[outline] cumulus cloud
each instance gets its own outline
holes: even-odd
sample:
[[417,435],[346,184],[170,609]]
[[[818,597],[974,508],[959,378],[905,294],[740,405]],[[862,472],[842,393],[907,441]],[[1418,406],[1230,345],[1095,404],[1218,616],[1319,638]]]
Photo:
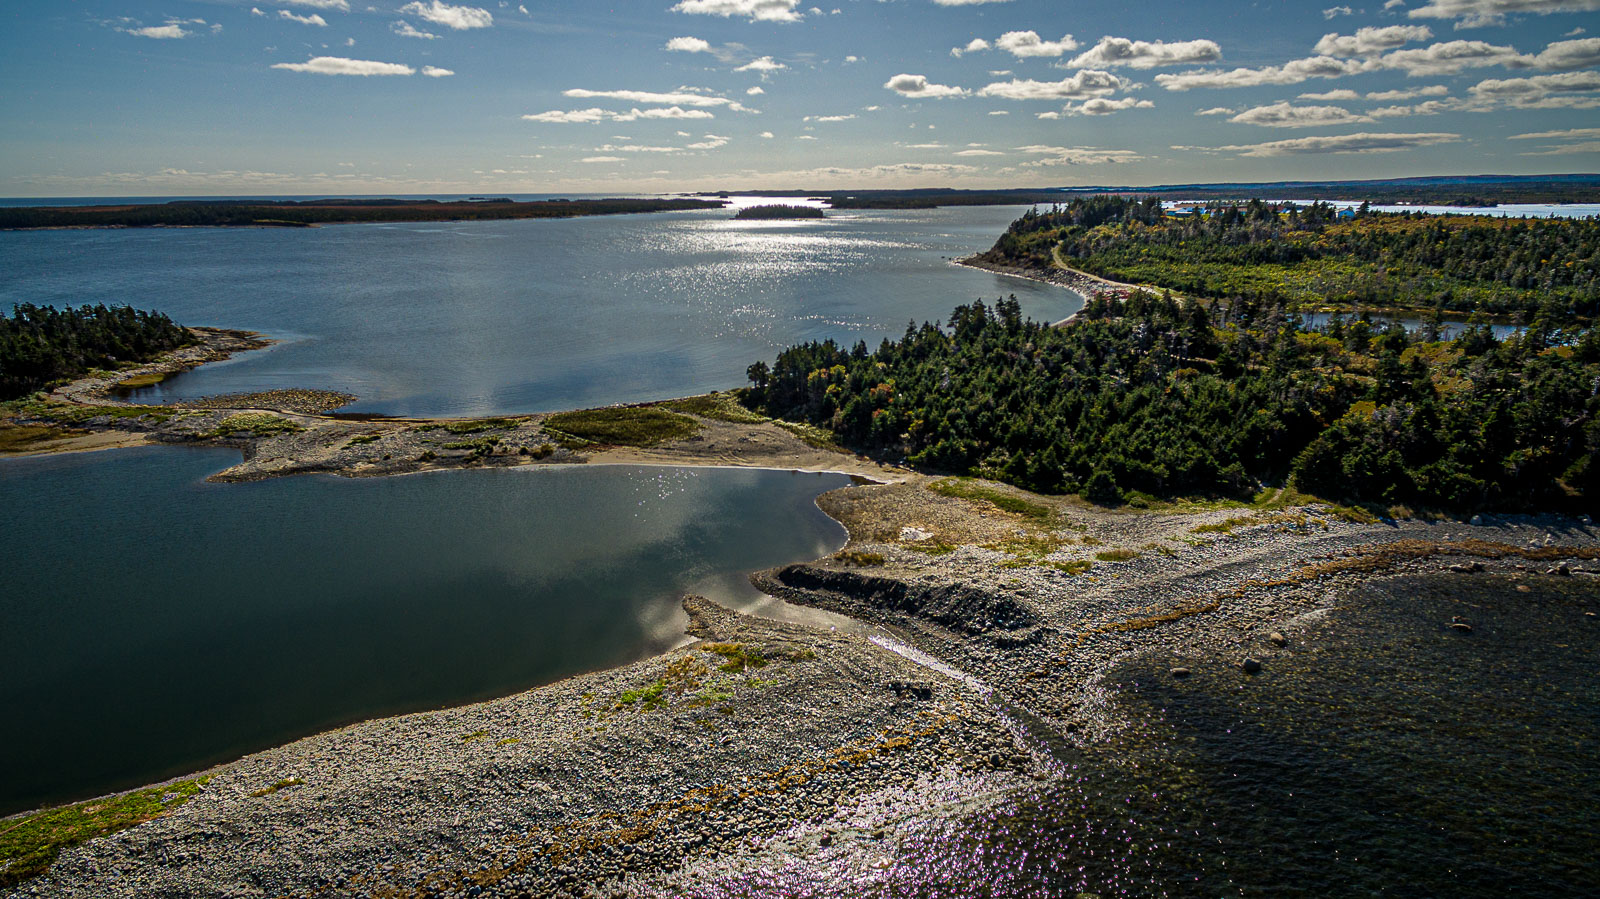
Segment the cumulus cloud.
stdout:
[[725,17],[743,17],[751,21],[796,22],[804,17],[796,11],[799,0],[682,0],[672,7],[671,11],[689,14],[715,15]]
[[1493,45],[1482,41],[1458,40],[1433,44],[1423,48],[1393,51],[1382,56],[1380,61],[1384,67],[1404,70],[1409,75],[1416,76],[1454,74],[1468,68],[1494,66],[1525,67],[1533,64],[1533,58],[1520,53],[1510,46]]
[[407,65],[385,62],[324,56],[314,57],[303,63],[278,63],[270,67],[289,71],[327,75],[372,76],[408,76],[415,73],[415,69]]
[[1426,96],[1443,96],[1449,93],[1448,88],[1442,85],[1433,85],[1411,89],[1370,92],[1364,95],[1367,100],[1392,102],[1406,100]]
[[746,94],[750,96],[757,96],[765,93],[764,89],[759,86],[752,86],[746,90]]
[[1035,31],[1008,31],[995,41],[994,46],[1019,58],[1036,57],[1059,57],[1078,48],[1079,44],[1069,33],[1057,41],[1045,41]]
[[603,155],[586,157],[579,159],[581,163],[589,164],[612,163],[623,162],[626,160],[622,157]]
[[1063,109],[1064,114],[1095,116],[1107,115],[1124,110],[1138,108],[1152,108],[1156,105],[1152,101],[1128,97],[1119,99],[1095,98],[1076,104],[1070,104]]
[[1243,111],[1231,117],[1229,122],[1268,127],[1313,127],[1372,122],[1373,118],[1353,113],[1341,107],[1331,106],[1295,106],[1285,100],[1274,104],[1254,107]]
[[966,53],[979,52],[991,49],[991,45],[987,40],[980,38],[974,38],[962,47],[952,48],[950,54],[954,57],[960,58]]
[[420,70],[422,75],[435,78],[452,76],[456,73],[452,70],[429,65],[425,65]]
[[1335,6],[1322,10],[1323,17],[1330,20],[1339,16],[1347,16],[1355,14],[1350,6]]
[[772,56],[762,56],[734,69],[735,72],[742,72],[753,71],[763,73],[779,70],[786,69],[787,65],[775,61]]
[[488,10],[469,6],[455,6],[436,0],[431,0],[426,4],[419,1],[406,4],[399,9],[401,13],[414,15],[424,20],[456,30],[465,30],[491,27],[494,19]]
[[1600,104],[1600,98],[1585,95],[1600,92],[1600,72],[1585,71],[1507,79],[1487,79],[1469,88],[1469,93],[1479,101],[1532,109],[1549,108],[1593,108]]
[[1336,78],[1369,70],[1374,66],[1369,62],[1317,56],[1294,60],[1281,65],[1256,68],[1237,68],[1230,70],[1196,70],[1180,73],[1155,75],[1155,81],[1167,90],[1182,91],[1199,88],[1235,88],[1265,85],[1283,85],[1300,83],[1313,78]]
[[1409,42],[1427,40],[1434,36],[1430,28],[1419,25],[1397,25],[1382,27],[1365,27],[1358,29],[1354,35],[1325,34],[1312,49],[1316,54],[1326,56],[1364,56],[1377,55],[1400,47]]
[[151,26],[124,28],[116,29],[130,35],[155,39],[181,39],[192,35],[196,32],[184,29],[178,22],[170,22],[160,26]]
[[1026,79],[1013,79],[1009,81],[992,83],[978,91],[979,96],[1018,100],[1084,100],[1108,95],[1130,87],[1130,82],[1115,75],[1101,70],[1086,69],[1059,81],[1049,82]]
[[990,3],[1009,2],[1009,0],[932,0],[937,5],[950,7],[957,6],[961,6],[978,5]]
[[1030,145],[1014,148],[1019,152],[1032,155],[1038,155],[1044,158],[1022,163],[1025,167],[1035,167],[1129,163],[1143,160],[1145,157],[1131,150],[1109,150],[1091,147],[1069,147],[1038,145]]
[[1465,109],[1486,111],[1488,107],[1452,98],[1448,98],[1441,100],[1431,100],[1412,105],[1399,105],[1370,109],[1367,114],[1374,118],[1387,118],[1436,115],[1444,112]]
[[1090,49],[1071,60],[1068,65],[1080,68],[1127,66],[1138,69],[1144,69],[1170,65],[1208,63],[1222,58],[1219,44],[1209,40],[1197,40],[1173,42],[1153,41],[1139,41],[1107,36]]
[[1561,140],[1595,138],[1600,138],[1600,128],[1577,128],[1563,130],[1522,133],[1510,136],[1509,140]]
[[688,144],[686,149],[701,150],[710,150],[719,148],[729,143],[730,138],[726,136],[722,136],[711,134],[705,134],[703,140],[699,142]]
[[521,117],[525,120],[545,123],[568,124],[586,124],[604,121],[627,122],[642,120],[685,119],[713,119],[715,114],[701,109],[684,109],[678,106],[641,110],[636,108],[624,113],[620,113],[595,107],[577,110],[553,110],[536,114],[526,114]]
[[959,157],[982,157],[1003,156],[1007,154],[999,151],[984,149],[968,149],[955,152],[953,155]]
[[655,92],[631,90],[616,90],[600,91],[585,89],[570,89],[563,92],[564,96],[575,98],[613,99],[646,104],[671,105],[697,107],[715,107],[724,106],[741,111],[745,108],[734,101],[719,96],[697,93],[690,90],[682,90],[675,92]]
[[1257,144],[1224,146],[1211,149],[1238,153],[1246,157],[1277,157],[1302,155],[1359,154],[1395,152],[1460,141],[1461,135],[1452,133],[1357,133],[1346,135],[1320,136],[1290,139]]
[[1600,64],[1600,38],[1561,41],[1549,44],[1546,49],[1534,57],[1534,64],[1541,69],[1561,71],[1592,67]]
[[400,36],[430,40],[437,39],[439,35],[417,29],[406,20],[398,20],[392,23],[391,29],[394,33]]
[[1355,91],[1347,89],[1337,89],[1324,92],[1308,92],[1297,95],[1299,99],[1318,101],[1351,101],[1360,99],[1361,95]]
[[321,27],[326,27],[328,23],[321,15],[315,13],[308,15],[299,15],[287,10],[279,10],[279,17],[282,19],[297,22],[303,24]]
[[1195,111],[1195,116],[1234,115],[1238,110],[1228,107],[1212,107]]
[[853,114],[843,114],[841,115],[810,115],[803,117],[803,121],[810,122],[830,123],[851,120],[857,117]]
[[926,98],[939,99],[963,96],[968,93],[964,88],[930,83],[925,75],[901,73],[894,76],[884,83],[883,87],[909,98]]
[[281,0],[284,4],[323,10],[332,10],[349,13],[350,9],[347,0]]
[[669,51],[696,53],[704,52],[709,53],[712,48],[709,42],[700,38],[688,36],[670,38],[664,48]]
[[1555,13],[1600,11],[1600,0],[1430,0],[1425,5],[1408,11],[1407,15],[1412,18],[1454,19],[1456,29],[1505,24],[1509,15],[1520,14],[1545,15]]

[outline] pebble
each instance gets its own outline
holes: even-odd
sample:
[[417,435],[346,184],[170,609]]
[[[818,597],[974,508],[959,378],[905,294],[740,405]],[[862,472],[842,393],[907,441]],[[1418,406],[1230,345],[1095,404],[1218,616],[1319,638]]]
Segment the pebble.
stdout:
[[1241,667],[1244,672],[1248,674],[1254,674],[1259,672],[1262,668],[1262,664],[1259,660],[1252,657],[1247,657],[1241,662]]
[[1191,673],[1191,669],[1184,667],[1175,667],[1170,669],[1170,674],[1172,677],[1181,679],[1189,677]]

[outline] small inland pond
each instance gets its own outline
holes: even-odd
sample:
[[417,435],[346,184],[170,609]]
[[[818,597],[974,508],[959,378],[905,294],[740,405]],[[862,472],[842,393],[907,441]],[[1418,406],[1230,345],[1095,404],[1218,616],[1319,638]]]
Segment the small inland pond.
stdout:
[[0,701],[8,737],[0,745],[0,813],[152,782],[352,721],[494,697],[659,652],[684,638],[680,595],[697,591],[739,608],[766,601],[744,578],[749,571],[825,555],[844,543],[844,529],[814,506],[817,494],[850,483],[844,475],[752,470],[566,466],[439,473],[380,479],[301,477],[246,484],[210,484],[202,479],[238,459],[235,450],[153,448],[0,461],[0,571],[5,571],[5,626],[0,629]]

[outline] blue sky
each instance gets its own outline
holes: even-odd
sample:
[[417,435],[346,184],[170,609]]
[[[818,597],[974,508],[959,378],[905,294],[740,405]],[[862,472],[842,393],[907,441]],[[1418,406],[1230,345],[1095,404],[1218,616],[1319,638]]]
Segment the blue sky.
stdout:
[[1069,0],[646,0],[610,2],[391,0],[140,0],[7,3],[0,69],[0,194],[8,196],[634,192],[719,188],[980,187],[1386,177],[1422,174],[1600,172],[1600,0],[1367,0],[1362,4],[1194,1],[1123,4]]

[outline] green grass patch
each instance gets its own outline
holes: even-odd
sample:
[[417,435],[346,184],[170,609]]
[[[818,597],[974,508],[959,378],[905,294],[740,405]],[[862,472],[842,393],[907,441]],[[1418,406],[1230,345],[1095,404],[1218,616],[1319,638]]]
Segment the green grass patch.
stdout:
[[627,707],[637,703],[646,709],[653,709],[664,703],[663,695],[666,688],[665,681],[658,680],[647,685],[625,691],[620,695],[617,701],[617,707]]
[[699,416],[705,418],[744,424],[753,424],[768,421],[767,417],[749,409],[739,402],[736,393],[713,393],[663,402],[657,405],[677,412]]
[[116,384],[117,389],[128,390],[153,386],[161,383],[177,373],[157,371],[133,376],[123,379]]
[[834,554],[833,558],[848,565],[859,567],[883,566],[887,560],[882,554],[878,553],[858,551],[841,551]]
[[1219,522],[1214,522],[1200,525],[1191,529],[1191,533],[1201,534],[1208,533],[1230,533],[1237,528],[1251,524],[1260,523],[1255,516],[1235,516]]
[[1137,551],[1119,548],[1096,553],[1095,558],[1100,561],[1107,562],[1118,562],[1127,561],[1136,558],[1140,555]]
[[938,537],[934,537],[922,541],[914,542],[909,542],[901,544],[907,549],[932,556],[944,555],[954,552],[959,546]]
[[489,733],[485,730],[479,730],[465,735],[460,739],[464,743],[480,742],[488,739]]
[[352,447],[372,443],[378,441],[384,435],[378,434],[367,434],[355,436],[351,438],[345,446]]
[[774,419],[773,423],[813,448],[843,453],[849,452],[839,444],[836,434],[826,429],[805,423],[800,423]]
[[248,434],[259,437],[269,436],[275,434],[300,432],[306,429],[291,421],[268,413],[241,413],[226,417],[211,431],[201,436],[212,437],[225,437],[237,434]]
[[693,418],[664,409],[652,407],[614,407],[559,413],[548,417],[544,423],[547,430],[588,442],[608,445],[631,446],[648,446],[689,437],[698,431],[700,426]]
[[500,438],[495,436],[477,438],[473,440],[452,442],[443,444],[442,448],[452,450],[466,450],[484,452],[492,448],[500,442]]
[[0,886],[13,886],[45,872],[63,850],[97,837],[121,831],[160,816],[190,799],[206,781],[202,778],[142,790],[107,799],[96,800],[44,811],[18,819],[0,822]]
[[700,647],[705,651],[721,656],[725,661],[718,668],[726,672],[740,672],[748,669],[765,667],[768,663],[760,648],[738,643],[711,643]]
[[284,789],[303,783],[302,779],[295,777],[290,777],[278,781],[265,787],[252,791],[249,796],[260,798],[274,794]]
[[1051,521],[1056,513],[1048,507],[999,490],[987,487],[970,478],[947,478],[928,485],[928,490],[943,496],[987,503],[1002,510],[1041,524]]
[[0,424],[0,453],[16,453],[25,452],[36,448],[41,444],[63,439],[78,433],[51,426],[40,425],[19,426]]

